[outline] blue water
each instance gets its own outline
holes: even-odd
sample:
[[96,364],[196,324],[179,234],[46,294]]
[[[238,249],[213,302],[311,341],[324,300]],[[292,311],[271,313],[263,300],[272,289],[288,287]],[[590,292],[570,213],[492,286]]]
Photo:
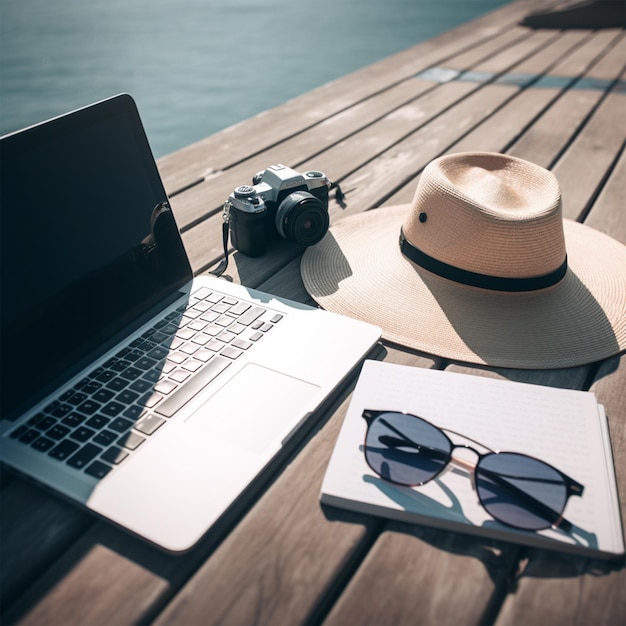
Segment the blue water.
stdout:
[[205,0],[0,0],[0,135],[120,92],[129,92],[136,98],[155,156],[162,156],[309,90],[450,29],[510,1],[508,0]]

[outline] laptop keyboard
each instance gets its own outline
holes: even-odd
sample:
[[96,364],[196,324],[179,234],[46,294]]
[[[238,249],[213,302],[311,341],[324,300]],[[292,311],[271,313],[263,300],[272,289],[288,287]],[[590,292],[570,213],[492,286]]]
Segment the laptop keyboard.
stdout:
[[214,380],[238,358],[251,349],[282,319],[282,315],[251,303],[203,287],[192,295],[189,302],[165,316],[152,327],[31,418],[10,433],[11,437],[50,457],[100,479],[127,459],[151,436],[166,424],[173,415],[202,389]]

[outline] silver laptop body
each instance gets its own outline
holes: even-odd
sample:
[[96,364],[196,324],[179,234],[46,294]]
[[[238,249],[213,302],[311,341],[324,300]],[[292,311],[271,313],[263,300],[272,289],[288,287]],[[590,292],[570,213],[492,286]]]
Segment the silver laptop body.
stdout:
[[381,334],[376,327],[211,277],[194,277],[135,105],[130,95],[120,95],[0,139],[2,240],[1,257],[2,311],[0,457],[2,462],[169,552],[188,550],[237,503],[239,498],[285,449],[294,434],[374,346]]

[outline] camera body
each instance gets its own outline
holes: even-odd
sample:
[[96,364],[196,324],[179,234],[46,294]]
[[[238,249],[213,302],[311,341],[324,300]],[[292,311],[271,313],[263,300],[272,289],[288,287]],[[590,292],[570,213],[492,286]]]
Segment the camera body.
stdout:
[[281,237],[303,246],[313,245],[323,238],[329,227],[328,201],[330,182],[323,172],[315,171],[308,171],[303,174],[281,164],[275,164],[253,176],[252,185],[243,185],[236,188],[230,195],[224,206],[224,210],[230,224],[231,239],[235,248],[247,256],[256,257],[265,253],[267,241]]

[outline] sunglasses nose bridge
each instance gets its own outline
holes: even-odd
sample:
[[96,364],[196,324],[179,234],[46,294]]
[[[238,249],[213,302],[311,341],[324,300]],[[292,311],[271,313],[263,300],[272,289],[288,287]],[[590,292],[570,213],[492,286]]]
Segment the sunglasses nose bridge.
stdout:
[[473,490],[476,491],[475,476],[475,469],[481,456],[480,453],[469,445],[455,445],[451,451],[450,456],[450,463],[468,472]]

